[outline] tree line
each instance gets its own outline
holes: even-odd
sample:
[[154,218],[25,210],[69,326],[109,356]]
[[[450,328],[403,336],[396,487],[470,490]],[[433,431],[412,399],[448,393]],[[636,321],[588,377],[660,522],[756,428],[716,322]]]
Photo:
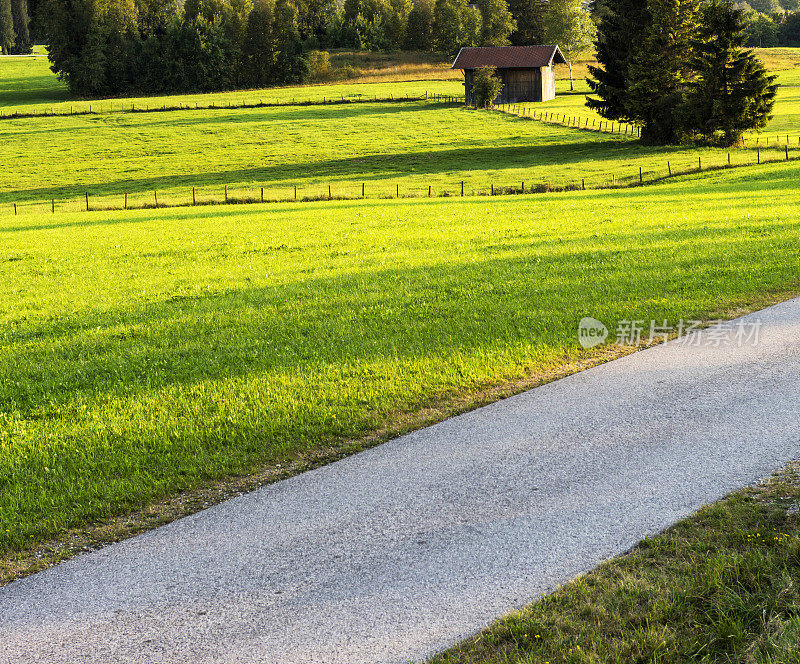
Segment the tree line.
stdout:
[[[453,54],[461,47],[545,43],[548,8],[563,1],[580,8],[580,0],[402,0],[38,0],[41,31],[54,70],[77,96],[95,96],[214,90],[299,83],[308,77],[310,61],[321,48],[350,48],[362,50],[415,50]],[[15,7],[27,0],[0,0]]]

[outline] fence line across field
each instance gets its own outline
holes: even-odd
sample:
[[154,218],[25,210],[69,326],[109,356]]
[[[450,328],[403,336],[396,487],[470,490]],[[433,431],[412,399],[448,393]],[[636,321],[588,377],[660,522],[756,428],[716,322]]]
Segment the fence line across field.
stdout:
[[523,180],[510,185],[491,182],[478,188],[470,187],[466,179],[439,186],[423,182],[403,185],[396,183],[369,184],[364,181],[294,185],[273,188],[221,185],[209,192],[209,188],[194,187],[176,195],[175,190],[144,192],[124,192],[94,196],[87,190],[81,198],[54,199],[10,203],[3,206],[8,213],[15,215],[28,212],[41,214],[45,210],[52,214],[65,213],[157,209],[216,205],[405,199],[511,195],[618,188],[649,185],[674,177],[691,174],[796,160],[786,144],[782,150],[772,151],[772,158],[765,157],[760,147],[750,150],[739,150],[738,155],[755,152],[753,160],[734,161],[729,151],[721,163],[712,163],[701,154],[694,163],[677,165],[668,159],[661,170],[638,168],[632,172],[613,170],[605,174],[571,179],[564,183]]
[[463,104],[463,98],[455,95],[447,95],[425,91],[418,95],[402,95],[396,96],[390,93],[388,97],[361,94],[353,96],[324,96],[320,99],[295,97],[290,100],[275,99],[271,101],[263,97],[256,101],[243,98],[235,103],[231,100],[225,100],[203,104],[199,102],[181,102],[170,104],[153,105],[141,102],[94,102],[80,106],[70,105],[69,109],[52,107],[41,111],[7,111],[0,108],[0,120],[52,117],[65,117],[91,115],[103,115],[115,113],[153,113],[204,110],[226,110],[304,106],[322,106],[365,103],[393,103],[416,102],[425,100],[449,104]]

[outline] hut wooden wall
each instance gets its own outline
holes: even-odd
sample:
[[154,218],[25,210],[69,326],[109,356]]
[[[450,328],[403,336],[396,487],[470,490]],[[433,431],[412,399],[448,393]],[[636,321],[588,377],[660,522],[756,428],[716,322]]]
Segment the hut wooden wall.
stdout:
[[[553,68],[549,66],[538,68],[498,69],[498,75],[504,83],[504,87],[494,103],[538,102],[553,99],[555,95],[555,80]],[[465,82],[465,104],[475,106],[476,102],[473,91],[474,70],[464,70]]]

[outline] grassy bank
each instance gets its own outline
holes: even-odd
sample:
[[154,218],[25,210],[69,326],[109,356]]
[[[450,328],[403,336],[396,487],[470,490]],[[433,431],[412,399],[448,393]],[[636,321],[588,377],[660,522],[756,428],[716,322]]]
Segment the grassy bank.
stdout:
[[585,356],[576,343],[576,323],[587,314],[603,320],[713,318],[799,289],[797,164],[787,164],[719,173],[641,189],[482,199],[302,204],[0,218],[0,377],[0,551],[26,548],[67,528],[135,508],[215,478],[244,473],[374,430],[401,416],[458,395],[528,376]]
[[619,664],[650,663],[670,664],[707,663],[795,664],[800,661],[800,520],[796,511],[800,500],[800,465],[794,464],[757,488],[744,490],[708,507],[657,536],[644,540],[634,552],[606,563],[518,613],[508,616],[476,637],[431,660],[431,664],[582,664],[612,662]]

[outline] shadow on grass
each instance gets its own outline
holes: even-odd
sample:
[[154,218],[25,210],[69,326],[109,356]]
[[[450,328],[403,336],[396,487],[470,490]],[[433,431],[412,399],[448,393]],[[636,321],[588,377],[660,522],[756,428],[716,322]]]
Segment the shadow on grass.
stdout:
[[[125,397],[174,385],[188,385],[256,374],[289,374],[313,367],[363,365],[380,358],[417,359],[524,345],[551,349],[571,344],[575,326],[583,316],[602,311],[609,320],[634,319],[646,308],[647,319],[692,318],[697,302],[728,301],[757,292],[798,283],[797,269],[786,260],[780,268],[763,269],[762,263],[786,242],[787,229],[761,234],[762,224],[753,219],[753,233],[744,232],[741,226],[707,226],[615,229],[606,236],[557,236],[547,222],[508,238],[466,240],[469,259],[448,258],[431,266],[385,269],[382,262],[323,278],[299,270],[296,276],[272,287],[213,287],[201,293],[177,292],[159,301],[90,314],[66,315],[46,323],[11,327],[6,335],[0,409],[34,416],[41,407],[50,412],[82,395],[92,399]],[[340,255],[335,244],[329,244],[329,255],[320,257],[319,247],[272,247],[241,253],[240,260],[261,260],[268,271],[275,260],[335,266]],[[162,269],[165,256],[133,255],[137,270]],[[652,246],[671,246],[676,249],[667,260]],[[303,251],[317,251],[305,261]]]

